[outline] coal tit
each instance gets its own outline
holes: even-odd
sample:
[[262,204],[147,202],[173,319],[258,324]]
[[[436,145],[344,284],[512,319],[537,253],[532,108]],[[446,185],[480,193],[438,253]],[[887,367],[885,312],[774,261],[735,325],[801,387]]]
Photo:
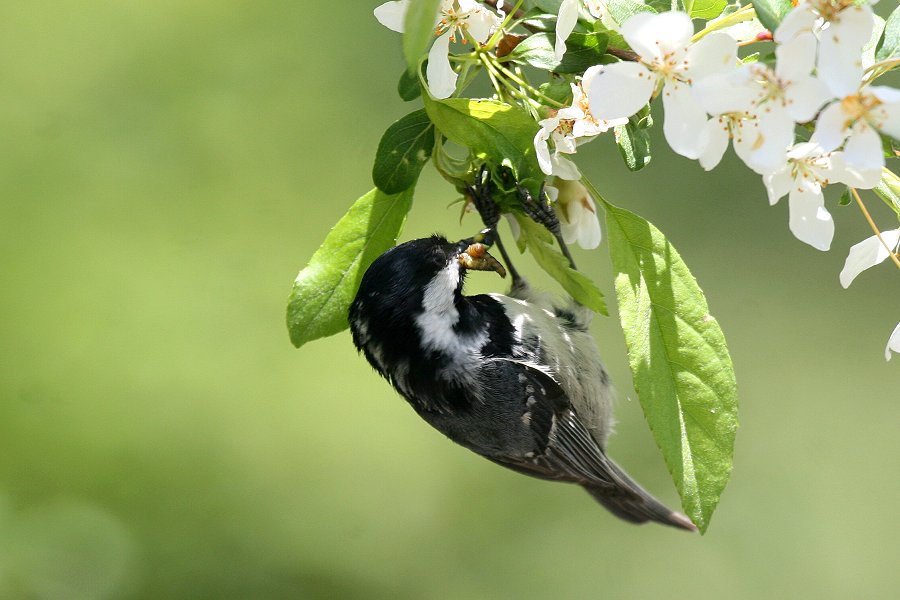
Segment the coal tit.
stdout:
[[612,387],[588,327],[593,313],[573,300],[560,307],[532,288],[512,269],[502,245],[498,245],[514,278],[510,295],[488,294],[467,296],[462,293],[466,272],[474,270],[495,271],[505,276],[505,269],[487,250],[498,239],[493,228],[473,237],[452,243],[440,235],[409,241],[384,252],[366,271],[348,315],[354,343],[378,372],[387,379],[424,420],[455,442],[500,465],[539,478],[578,484],[617,517],[637,524],[652,521],[692,531],[697,527],[684,515],[669,509],[646,492],[604,453],[612,422]]

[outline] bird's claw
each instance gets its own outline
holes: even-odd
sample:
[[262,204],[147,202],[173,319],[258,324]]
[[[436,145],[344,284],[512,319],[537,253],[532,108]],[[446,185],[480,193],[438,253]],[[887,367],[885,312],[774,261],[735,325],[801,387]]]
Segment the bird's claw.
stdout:
[[516,184],[523,212],[534,221],[544,226],[555,236],[559,236],[561,231],[560,221],[547,196],[542,185],[537,200],[528,189],[520,184]]

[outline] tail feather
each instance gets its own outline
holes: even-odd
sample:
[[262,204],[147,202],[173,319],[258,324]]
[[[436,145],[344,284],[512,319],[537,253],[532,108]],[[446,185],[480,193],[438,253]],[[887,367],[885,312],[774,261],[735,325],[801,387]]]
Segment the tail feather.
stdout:
[[611,460],[607,458],[609,471],[615,481],[615,485],[590,486],[584,485],[585,490],[608,510],[619,518],[633,523],[640,524],[651,521],[690,531],[697,531],[697,527],[686,515],[668,508],[647,492]]

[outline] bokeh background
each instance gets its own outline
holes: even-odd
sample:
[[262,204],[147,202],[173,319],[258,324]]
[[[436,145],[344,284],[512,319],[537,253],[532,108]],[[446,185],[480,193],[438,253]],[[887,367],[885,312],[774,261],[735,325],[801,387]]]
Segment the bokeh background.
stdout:
[[[525,478],[477,458],[428,428],[355,352],[346,333],[293,350],[284,327],[284,307],[293,277],[352,201],[371,188],[371,162],[382,130],[410,110],[394,93],[402,67],[398,36],[375,23],[369,5],[325,2],[169,0],[93,4],[62,0],[6,4],[0,11],[0,515],[0,599],[210,598],[631,598],[890,597],[899,589],[900,360],[884,362],[883,347],[899,316],[900,280],[886,263],[843,291],[837,277],[849,246],[871,234],[857,209],[830,202],[838,227],[832,251],[824,254],[798,242],[788,231],[786,202],[769,208],[760,179],[730,157],[712,174],[670,153],[658,135],[653,164],[639,175],[627,172],[609,138],[585,147],[579,162],[610,200],[642,214],[666,232],[697,276],[729,340],[739,380],[741,419],[733,477],[705,538],[655,526],[634,527],[614,519],[577,488]],[[617,320],[600,318],[594,327],[619,390],[618,429],[609,452],[644,484],[672,505],[677,495],[634,399]],[[439,230],[450,236],[469,235],[478,224],[471,217],[460,227],[453,192],[429,168],[420,182],[404,240]],[[612,298],[610,263],[604,246],[578,260]],[[473,289],[501,291],[499,279],[472,276]],[[891,227],[890,215],[869,195],[875,216]]]

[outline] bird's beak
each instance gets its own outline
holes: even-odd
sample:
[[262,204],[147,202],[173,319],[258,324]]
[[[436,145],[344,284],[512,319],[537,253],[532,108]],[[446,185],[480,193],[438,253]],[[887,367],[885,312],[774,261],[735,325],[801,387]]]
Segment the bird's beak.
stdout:
[[497,272],[501,277],[506,277],[506,271],[502,264],[495,258],[488,253],[488,248],[493,242],[492,230],[486,229],[471,238],[462,241],[463,244],[468,244],[460,254],[458,260],[463,267],[470,270],[493,271]]

